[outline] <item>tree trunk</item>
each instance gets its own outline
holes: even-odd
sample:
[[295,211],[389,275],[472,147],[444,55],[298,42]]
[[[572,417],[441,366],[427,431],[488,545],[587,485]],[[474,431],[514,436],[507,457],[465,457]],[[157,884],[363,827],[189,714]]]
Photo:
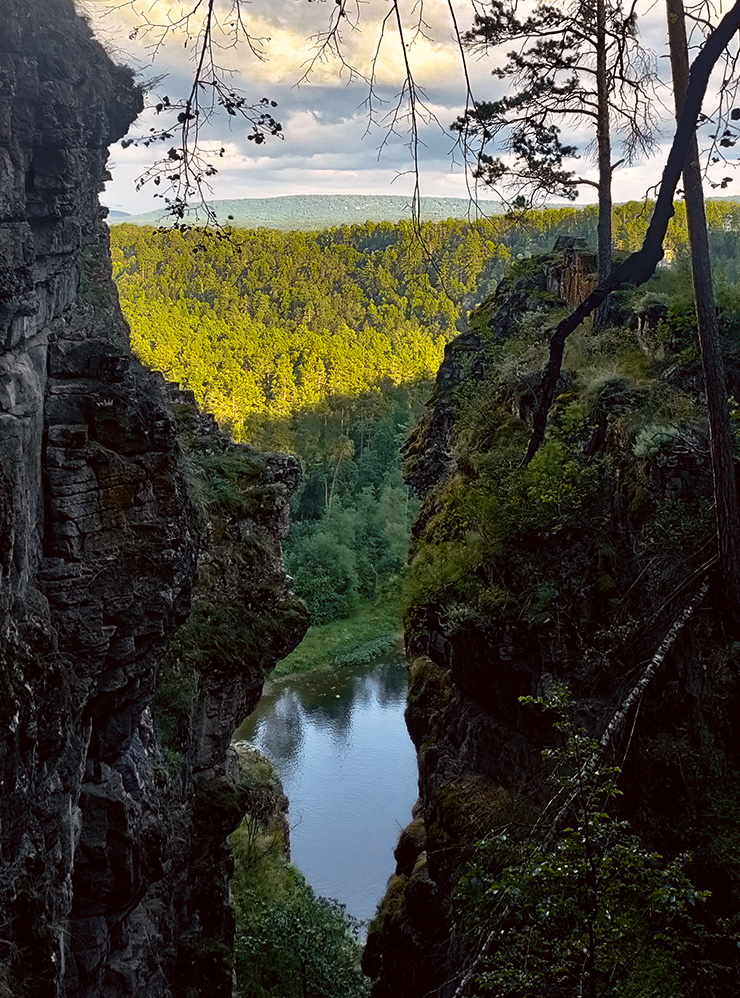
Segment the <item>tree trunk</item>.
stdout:
[[[599,285],[607,280],[611,272],[612,258],[612,175],[609,106],[609,81],[607,64],[606,11],[606,0],[596,0],[596,64],[597,112],[598,211],[597,239],[598,281]],[[605,299],[597,309],[594,315],[594,321],[597,328],[604,328],[609,300]]]
[[[736,614],[740,609],[740,518],[733,458],[733,445],[728,403],[725,373],[721,350],[713,287],[707,226],[697,139],[694,133],[683,169],[683,177],[695,302],[709,416],[710,439],[720,567],[724,584],[723,591],[729,609]],[[677,119],[683,108],[690,73],[683,0],[666,0],[671,65]]]
[[327,507],[331,508],[333,501],[333,497],[339,469],[344,458],[340,455],[337,462],[334,473],[332,481],[331,488],[328,495],[327,503]]
[[740,27],[740,0],[736,1],[719,24],[709,35],[691,67],[686,97],[663,173],[653,213],[641,248],[614,269],[607,280],[600,283],[584,302],[559,323],[550,341],[550,354],[540,390],[540,400],[534,416],[533,429],[524,463],[529,463],[537,452],[545,436],[548,417],[558,384],[566,339],[604,300],[609,293],[630,284],[640,285],[650,278],[663,255],[663,242],[669,222],[674,213],[673,198],[697,123],[710,75],[720,56]]

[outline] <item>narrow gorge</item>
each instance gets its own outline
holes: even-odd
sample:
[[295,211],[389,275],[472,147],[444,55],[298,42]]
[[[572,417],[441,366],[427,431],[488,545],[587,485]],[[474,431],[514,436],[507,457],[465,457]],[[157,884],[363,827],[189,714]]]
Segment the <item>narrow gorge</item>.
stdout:
[[[707,414],[680,210],[668,235],[675,261],[645,287],[612,293],[598,329],[585,322],[569,339],[544,445],[524,464],[553,328],[593,286],[593,259],[581,245],[596,216],[549,208],[518,228],[452,220],[424,230],[443,263],[427,260],[414,225],[367,222],[318,234],[234,231],[197,257],[198,230],[109,229],[99,201],[110,145],[124,136],[144,104],[132,73],[110,59],[70,0],[0,1],[0,998],[230,998],[237,993],[289,997],[473,998],[738,998],[740,975],[740,636],[718,573]],[[361,967],[341,906],[317,897],[294,868],[274,891],[302,890],[305,909],[275,912],[258,892],[237,897],[234,855],[248,854],[269,825],[283,875],[287,867],[287,805],[274,772],[254,750],[231,739],[261,698],[265,677],[305,636],[310,617],[341,634],[332,660],[318,638],[308,666],[373,663],[397,646],[398,603],[403,607],[409,685],[405,718],[417,760],[419,799],[388,863],[390,881],[368,931]],[[740,313],[737,209],[724,202],[713,210],[713,233],[726,265],[718,306],[736,443],[740,426]],[[646,225],[642,205],[615,208],[620,252],[638,246]],[[397,467],[397,445],[415,419],[444,349],[431,399],[404,447],[406,490]],[[366,723],[364,756],[379,772],[381,721]],[[233,439],[262,440],[308,458],[263,452]],[[316,956],[328,985],[312,990],[305,969]],[[283,550],[292,511],[298,527],[286,572]],[[334,732],[345,737],[350,709],[336,702]],[[235,930],[240,902],[253,918],[253,935]],[[284,947],[260,945],[261,917]],[[307,925],[295,966],[283,954],[299,948],[294,925]],[[389,767],[402,755],[387,736]],[[397,700],[403,671],[387,687]],[[328,671],[307,686],[335,683]],[[416,512],[407,567],[408,523]]]

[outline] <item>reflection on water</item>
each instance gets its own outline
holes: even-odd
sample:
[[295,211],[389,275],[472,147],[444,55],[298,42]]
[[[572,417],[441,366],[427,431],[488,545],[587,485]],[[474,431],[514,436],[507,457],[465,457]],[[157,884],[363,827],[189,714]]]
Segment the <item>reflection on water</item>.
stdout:
[[271,685],[255,710],[234,737],[253,741],[277,766],[290,801],[291,845],[292,858],[318,893],[344,902],[351,913],[362,920],[371,917],[395,864],[392,853],[400,830],[410,819],[411,808],[417,795],[416,757],[403,720],[407,677],[402,657],[386,658],[367,666],[286,678]]

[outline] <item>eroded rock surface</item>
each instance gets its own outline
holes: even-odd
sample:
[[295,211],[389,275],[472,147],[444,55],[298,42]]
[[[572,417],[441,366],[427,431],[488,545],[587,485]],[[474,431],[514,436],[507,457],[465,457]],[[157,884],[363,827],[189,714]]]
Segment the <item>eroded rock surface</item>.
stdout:
[[[98,201],[109,144],[123,135],[142,104],[129,72],[113,65],[67,0],[0,0],[0,624],[0,995],[166,998],[176,994],[231,995],[227,835],[238,823],[244,798],[228,739],[259,696],[264,672],[302,636],[306,615],[287,596],[279,542],[298,468],[290,459],[263,459],[253,485],[260,501],[215,519],[214,509],[197,510],[189,498],[174,412],[186,403],[132,359],[110,272],[107,235]],[[174,761],[160,747],[149,709],[162,660],[175,631],[188,617],[198,553],[216,605],[223,589],[250,600],[253,643],[237,676],[204,653],[188,746]],[[190,444],[224,453],[232,446],[208,420],[192,414]],[[258,620],[269,583],[269,621],[279,620],[280,635],[265,641]]]

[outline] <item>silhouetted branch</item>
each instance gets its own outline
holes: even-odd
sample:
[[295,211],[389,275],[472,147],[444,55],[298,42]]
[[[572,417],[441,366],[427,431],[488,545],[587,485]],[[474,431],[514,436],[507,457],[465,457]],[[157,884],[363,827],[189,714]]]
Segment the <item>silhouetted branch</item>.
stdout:
[[136,180],[137,190],[149,183],[161,189],[155,196],[164,199],[167,213],[183,225],[193,199],[205,214],[207,222],[216,225],[215,215],[206,202],[207,195],[212,193],[209,181],[218,172],[217,161],[225,156],[225,148],[221,145],[209,150],[202,140],[202,128],[219,112],[244,120],[250,128],[247,139],[261,145],[267,136],[282,137],[282,127],[272,114],[277,103],[266,97],[254,102],[232,83],[233,72],[220,64],[220,53],[244,44],[258,60],[264,60],[266,39],[250,33],[246,17],[246,0],[191,0],[176,16],[169,13],[157,20],[152,14],[152,5],[144,0],[126,0],[120,3],[110,2],[105,10],[110,14],[129,9],[140,21],[130,32],[130,39],[144,39],[153,60],[174,36],[184,37],[184,47],[191,49],[194,68],[189,94],[179,99],[166,95],[150,98],[150,109],[167,119],[168,124],[159,129],[152,127],[147,135],[123,140],[122,146],[136,145],[150,147],[158,143],[171,143],[165,155],[157,159]]

